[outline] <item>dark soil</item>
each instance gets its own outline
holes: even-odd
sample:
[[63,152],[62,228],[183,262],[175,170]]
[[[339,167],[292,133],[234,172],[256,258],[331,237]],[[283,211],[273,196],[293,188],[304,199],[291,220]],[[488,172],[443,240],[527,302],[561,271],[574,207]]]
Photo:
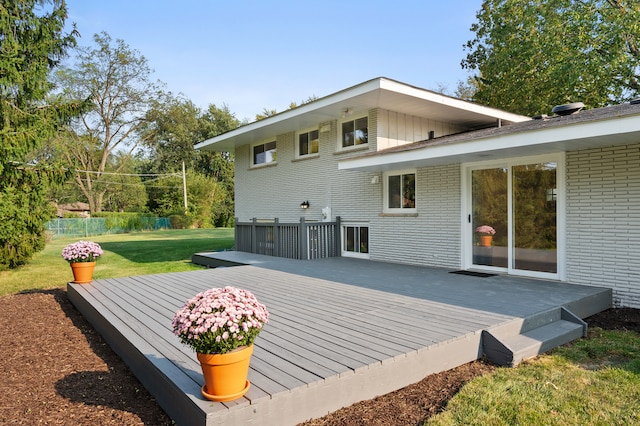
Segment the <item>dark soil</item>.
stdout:
[[[0,352],[0,424],[89,425],[171,425],[171,421],[119,358],[69,302],[63,289],[54,289],[0,297],[0,317],[3,330]],[[305,425],[415,425],[443,409],[446,403],[466,382],[495,368],[491,365],[479,361],[464,365],[446,372],[430,376],[419,382],[397,391],[341,409],[322,418],[305,423]],[[609,329],[640,330],[640,309],[611,309],[588,319],[589,325]]]

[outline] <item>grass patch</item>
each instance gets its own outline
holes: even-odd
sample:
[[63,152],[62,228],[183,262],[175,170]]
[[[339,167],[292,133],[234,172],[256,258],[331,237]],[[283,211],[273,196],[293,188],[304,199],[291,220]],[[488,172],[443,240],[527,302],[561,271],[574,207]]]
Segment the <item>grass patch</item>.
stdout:
[[[222,250],[232,248],[234,243],[234,233],[232,228],[169,230],[107,235],[84,238],[99,243],[105,252],[98,260],[94,273],[94,279],[109,278],[159,273],[187,271],[202,268],[191,263],[191,256],[197,252]],[[0,272],[0,296],[30,290],[62,287],[73,278],[70,266],[61,256],[62,249],[68,244],[82,238],[60,238],[48,243],[43,251],[36,254],[28,264],[13,270]]]
[[476,379],[467,384],[449,403],[445,411],[427,421],[426,425],[531,425],[587,425],[640,424],[640,335],[632,331],[609,331],[596,328],[590,330],[588,338],[566,345],[515,368],[499,368],[493,373]]

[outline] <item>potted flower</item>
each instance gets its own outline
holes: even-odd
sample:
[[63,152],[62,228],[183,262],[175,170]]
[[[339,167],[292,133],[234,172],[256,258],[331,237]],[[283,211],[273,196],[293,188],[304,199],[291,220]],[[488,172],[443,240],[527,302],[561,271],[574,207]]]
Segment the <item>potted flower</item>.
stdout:
[[480,242],[481,246],[486,247],[490,247],[492,244],[492,239],[496,232],[494,228],[488,225],[483,225],[476,228],[476,232],[480,233]]
[[183,344],[190,346],[196,353],[202,369],[205,383],[201,391],[205,398],[215,401],[229,401],[241,397],[248,391],[250,384],[247,378],[250,360],[253,350],[253,342],[269,319],[269,314],[265,306],[259,302],[250,291],[228,286],[223,288],[213,288],[198,294],[188,301],[175,313],[172,323],[173,332]]
[[80,241],[67,245],[62,251],[62,257],[70,263],[74,276],[74,282],[80,284],[88,283],[92,281],[92,276],[96,263],[96,259],[103,254],[103,251],[99,244],[89,241]]

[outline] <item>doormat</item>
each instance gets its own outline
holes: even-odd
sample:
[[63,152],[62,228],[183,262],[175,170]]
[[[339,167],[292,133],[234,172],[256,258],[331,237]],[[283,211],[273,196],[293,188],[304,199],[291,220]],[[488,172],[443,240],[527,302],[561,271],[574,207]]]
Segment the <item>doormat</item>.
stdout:
[[480,272],[461,270],[457,271],[453,271],[449,273],[455,274],[471,276],[484,278],[489,277],[495,276],[498,274]]

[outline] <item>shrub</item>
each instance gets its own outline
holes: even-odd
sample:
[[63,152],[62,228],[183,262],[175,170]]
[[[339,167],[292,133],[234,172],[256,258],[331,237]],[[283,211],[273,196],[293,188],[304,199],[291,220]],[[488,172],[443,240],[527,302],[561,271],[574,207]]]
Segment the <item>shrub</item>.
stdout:
[[173,229],[185,229],[190,228],[192,223],[192,219],[186,215],[182,214],[175,214],[177,215],[172,215],[169,217],[172,230]]

